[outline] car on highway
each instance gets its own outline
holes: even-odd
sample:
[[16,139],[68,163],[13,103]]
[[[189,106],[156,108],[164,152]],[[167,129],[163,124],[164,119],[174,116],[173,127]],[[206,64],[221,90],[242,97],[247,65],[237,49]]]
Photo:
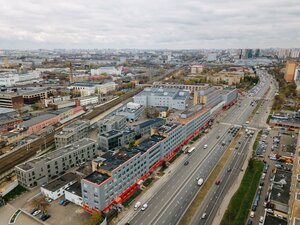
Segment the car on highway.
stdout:
[[219,180],[218,180],[214,183],[217,185],[219,185],[221,181]]
[[137,202],[134,207],[135,212],[141,205],[141,202]]
[[229,167],[228,169],[227,167],[227,172],[231,172],[232,169]]
[[141,211],[145,211],[146,210],[148,206],[146,202],[142,207],[141,210]]
[[205,212],[204,212],[201,217],[201,219],[205,219],[207,215]]
[[185,161],[184,164],[185,166],[189,164],[189,161]]
[[204,148],[205,150],[208,146],[206,143],[204,146]]

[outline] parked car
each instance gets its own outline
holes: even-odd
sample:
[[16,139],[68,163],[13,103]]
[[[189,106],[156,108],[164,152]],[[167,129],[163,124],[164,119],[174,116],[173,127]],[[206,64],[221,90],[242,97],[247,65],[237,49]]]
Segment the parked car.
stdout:
[[65,206],[69,204],[71,202],[69,200],[65,200],[63,204],[63,206]]
[[33,215],[38,209],[39,208],[35,208],[31,211],[31,215]]
[[219,185],[221,181],[219,180],[218,180],[214,183],[217,185]]
[[207,215],[205,212],[204,212],[201,217],[201,219],[205,219]]
[[184,166],[185,164],[185,166],[189,164],[189,161],[185,161]]
[[255,212],[253,211],[250,212],[250,217],[253,218],[254,218],[255,214]]
[[65,200],[66,199],[61,199],[63,200],[60,200],[59,204],[62,205],[64,204]]
[[262,216],[260,216],[259,222],[263,223],[264,219],[264,217]]
[[38,210],[34,212],[33,215],[34,216],[36,216],[41,213],[41,210]]

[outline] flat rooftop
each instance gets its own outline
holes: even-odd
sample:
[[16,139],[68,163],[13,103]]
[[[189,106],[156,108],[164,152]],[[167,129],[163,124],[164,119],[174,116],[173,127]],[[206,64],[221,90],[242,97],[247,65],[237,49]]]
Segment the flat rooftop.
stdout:
[[79,177],[76,174],[72,173],[67,173],[49,183],[44,186],[42,186],[43,188],[48,190],[52,192],[56,192],[54,191],[58,190],[66,185],[71,182],[77,179]]
[[88,125],[89,123],[89,121],[83,120],[77,120],[68,125],[64,127],[62,131],[54,135],[58,137],[61,136],[63,136],[70,135],[78,131],[76,129],[86,124]]
[[120,151],[114,154],[110,153],[109,152],[101,156],[103,163],[100,167],[101,168],[108,171],[111,171],[115,169],[120,165],[124,163],[131,158],[137,154],[142,153],[142,154],[159,142],[165,138],[166,137],[155,135],[152,136],[141,143],[139,145],[129,149],[124,150],[120,150]]
[[167,123],[163,125],[158,128],[159,133],[164,133],[168,134],[169,133],[181,124],[178,123]]
[[284,170],[277,169],[275,175],[275,177],[273,183],[273,187],[271,193],[270,200],[276,202],[282,203],[283,204],[288,205],[289,200],[290,196],[290,190],[292,173]]
[[189,97],[191,91],[174,88],[167,88],[159,87],[157,88],[145,88],[144,91],[141,92],[136,95],[137,96],[159,96],[168,97],[172,97],[173,99],[184,100]]
[[48,120],[57,116],[57,115],[47,113],[45,114],[44,114],[34,117],[31,119],[23,122],[18,125],[20,127],[29,127],[40,123],[46,120]]
[[165,121],[165,119],[159,118],[153,118],[155,119],[150,119],[136,125],[137,126],[139,126],[141,128],[147,127],[152,125],[153,124],[154,124]]
[[76,182],[67,188],[66,187],[66,191],[67,191],[76,195],[82,197],[82,194],[81,183],[77,181]]
[[286,220],[284,219],[279,218],[269,214],[266,214],[266,216],[265,220],[264,225],[286,225],[288,224]]
[[35,167],[35,165],[43,163],[45,164],[50,161],[54,160],[68,153],[70,153],[73,151],[77,151],[78,149],[87,145],[93,144],[97,144],[96,143],[94,140],[87,138],[83,138],[85,139],[82,139],[69,145],[65,146],[54,151],[48,153],[40,157],[36,158],[33,159],[22,164],[19,164],[17,167],[26,171],[31,169]]
[[84,178],[86,180],[96,184],[100,184],[106,180],[110,178],[111,177],[106,174],[102,173],[101,173],[97,171],[94,171],[94,172]]
[[118,134],[122,135],[120,134],[122,133],[116,130],[113,130],[109,131],[105,133],[99,135],[99,136],[108,137],[110,137]]

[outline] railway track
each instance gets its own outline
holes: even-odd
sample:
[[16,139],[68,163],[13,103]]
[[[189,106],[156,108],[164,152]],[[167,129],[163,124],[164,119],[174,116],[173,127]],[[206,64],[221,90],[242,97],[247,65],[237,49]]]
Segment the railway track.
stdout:
[[[61,126],[54,131],[43,138],[38,139],[34,141],[23,147],[22,147],[15,151],[8,154],[0,159],[0,175],[12,169],[17,165],[24,162],[25,161],[36,155],[37,152],[41,150],[44,146],[49,147],[54,144],[54,138],[55,132],[58,132],[62,130]],[[113,101],[108,103],[102,107],[97,108],[95,109],[90,113],[82,117],[85,119],[90,120],[109,109],[119,104],[125,100],[132,97],[141,91],[143,89],[137,89],[133,91],[125,94],[121,96],[117,99]],[[72,122],[72,121],[68,123],[66,124],[68,124]]]

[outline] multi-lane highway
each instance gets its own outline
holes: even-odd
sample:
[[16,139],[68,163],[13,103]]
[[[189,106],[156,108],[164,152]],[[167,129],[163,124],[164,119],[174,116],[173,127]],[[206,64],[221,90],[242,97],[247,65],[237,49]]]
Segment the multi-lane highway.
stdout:
[[[226,140],[228,145],[228,140],[233,137],[228,136],[227,132],[228,128],[234,124],[241,125],[245,124],[255,107],[256,106],[251,106],[252,98],[245,97],[238,102],[238,106],[234,106],[226,116],[218,120],[221,122],[214,126],[210,132],[198,145],[192,156],[185,156],[189,163],[186,167],[183,163],[177,167],[175,171],[173,171],[170,178],[161,189],[156,192],[148,202],[148,208],[144,211],[139,211],[135,213],[130,221],[130,224],[137,224],[141,225],[145,224],[177,224],[179,220],[195,195],[199,192],[199,187],[195,179],[200,177],[204,179],[207,179],[210,173],[224,152],[225,148],[220,145],[222,139]],[[260,72],[258,74],[261,78],[261,82],[264,83],[253,97],[260,98],[265,94],[269,87],[270,82],[268,77],[262,77]],[[208,149],[203,149],[204,144],[208,145]],[[217,136],[223,137],[218,139]]]
[[240,173],[244,160],[246,157],[249,144],[251,137],[250,135],[244,135],[241,139],[234,152],[232,158],[229,162],[225,168],[226,168],[219,177],[218,180],[220,180],[220,184],[213,186],[203,202],[202,207],[198,210],[191,223],[191,225],[209,225],[213,223],[214,217],[218,210],[219,206],[233,183]]

